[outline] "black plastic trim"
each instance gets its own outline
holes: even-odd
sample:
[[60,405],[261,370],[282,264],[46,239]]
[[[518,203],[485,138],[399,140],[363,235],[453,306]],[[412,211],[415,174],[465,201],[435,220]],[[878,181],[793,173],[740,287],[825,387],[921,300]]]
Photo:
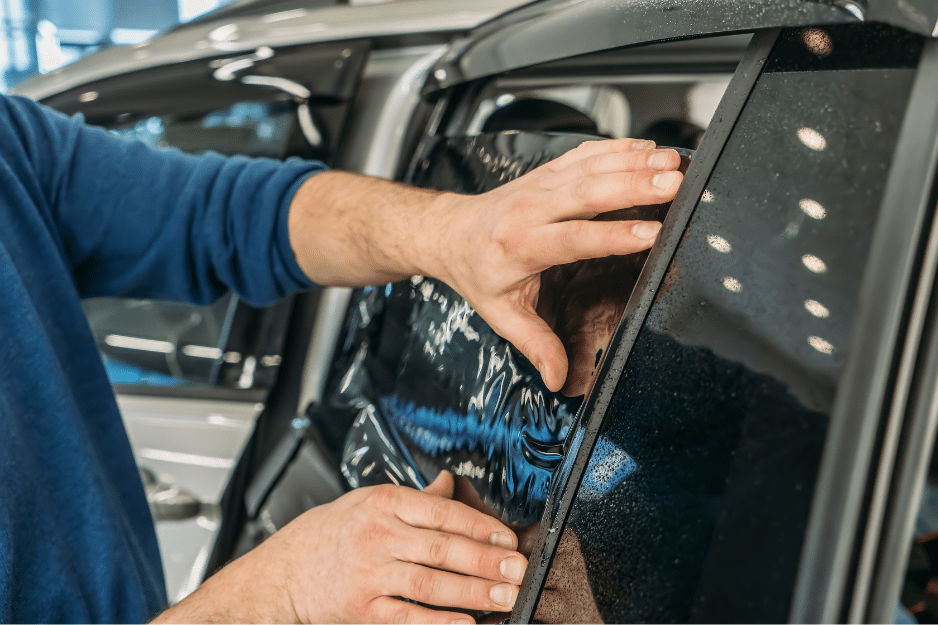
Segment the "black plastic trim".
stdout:
[[778,35],[778,29],[756,33],[721,101],[691,163],[681,187],[624,312],[610,345],[616,345],[612,357],[604,357],[594,390],[589,395],[567,440],[574,441],[575,448],[568,450],[563,464],[556,474],[537,538],[510,622],[531,622],[553,557],[607,411],[635,341],[712,171],[739,116],[764,66],[765,61]]
[[113,385],[114,393],[118,396],[152,397],[155,399],[172,398],[217,401],[229,401],[251,403],[264,402],[268,394],[268,389],[258,389],[240,390],[221,387],[199,386],[190,386],[170,387],[124,384]]
[[934,129],[921,115],[934,114],[934,90],[934,83],[917,78],[903,121],[867,262],[847,358],[832,413],[808,525],[790,617],[792,623],[839,622],[845,618],[851,599],[847,594],[857,580],[852,572],[859,538],[866,517],[862,509],[872,493],[870,479],[884,433],[888,439],[887,411],[895,390],[900,393],[898,360],[909,315],[922,251],[920,246],[931,208],[923,203],[923,185],[933,173],[924,169],[928,158],[926,144],[934,141]]
[[649,0],[597,0],[589,2],[565,0],[547,0],[522,7],[475,29],[466,38],[456,42],[430,73],[425,93],[468,81],[542,63],[608,49],[666,40],[727,34],[773,28],[861,22],[864,14],[853,6],[846,8],[833,3],[802,0],[787,2],[756,0],[671,0],[664,2]]
[[[917,358],[909,401],[903,415],[891,415],[889,419],[905,417],[898,450],[889,462],[895,461],[895,470],[877,475],[877,479],[889,484],[889,499],[882,525],[883,530],[877,538],[878,555],[869,575],[869,599],[856,607],[867,611],[859,617],[865,622],[889,622],[893,616],[907,564],[921,494],[938,429],[938,293],[934,288],[938,266],[938,226],[935,177],[938,166],[938,103],[933,96],[938,90],[938,41],[929,41],[923,51],[916,83],[910,98],[906,123],[909,141],[900,143],[893,168],[904,184],[896,190],[904,194],[896,200],[901,205],[931,214],[931,231],[918,284],[910,331],[907,335],[904,362]],[[864,597],[854,596],[853,602],[858,605]]]

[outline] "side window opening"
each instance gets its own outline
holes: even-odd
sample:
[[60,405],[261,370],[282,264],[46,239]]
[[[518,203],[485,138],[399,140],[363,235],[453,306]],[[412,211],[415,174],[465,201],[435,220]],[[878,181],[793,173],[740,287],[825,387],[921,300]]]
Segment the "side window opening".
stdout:
[[[96,298],[84,301],[83,306],[100,351],[111,383],[123,387],[151,387],[201,389],[219,388],[241,390],[271,388],[279,366],[282,337],[277,328],[285,323],[290,298],[267,309],[256,309],[244,304],[230,292],[211,305],[201,306],[173,302],[119,298]],[[290,100],[278,99],[236,102],[223,108],[197,112],[154,115],[115,115],[109,127],[110,132],[125,139],[140,141],[155,149],[176,148],[194,155],[212,151],[228,155],[243,154],[249,156],[282,159],[291,154],[297,129],[296,105]]]
[[523,85],[528,81],[512,80],[496,81],[483,91],[465,133],[469,136],[503,130],[536,130],[562,132],[577,132],[609,138],[629,137],[654,140],[658,145],[690,149],[696,148],[729,82],[729,77],[721,75],[652,76],[631,76],[621,82],[609,77],[599,84],[563,84],[531,88]]

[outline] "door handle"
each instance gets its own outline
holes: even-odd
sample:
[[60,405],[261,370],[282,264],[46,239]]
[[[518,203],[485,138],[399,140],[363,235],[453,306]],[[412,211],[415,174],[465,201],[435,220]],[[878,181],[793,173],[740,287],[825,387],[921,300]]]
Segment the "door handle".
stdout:
[[185,520],[199,515],[202,505],[196,496],[176,485],[160,482],[153,471],[147,467],[139,467],[140,473],[148,502],[154,522],[172,520]]

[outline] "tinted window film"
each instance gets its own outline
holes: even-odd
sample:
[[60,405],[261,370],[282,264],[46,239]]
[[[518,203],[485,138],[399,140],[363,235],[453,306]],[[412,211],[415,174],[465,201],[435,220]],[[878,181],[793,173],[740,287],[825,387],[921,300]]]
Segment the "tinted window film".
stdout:
[[[535,618],[547,622],[597,620],[617,622],[786,621],[826,426],[846,354],[865,259],[915,70],[883,62],[874,69],[859,68],[765,73],[758,81],[712,175],[635,345],[600,431],[543,589]],[[799,37],[803,48],[814,40],[797,31],[785,33],[770,62],[794,48],[785,43]],[[843,33],[862,39],[862,31],[831,29],[823,32],[839,50]],[[886,59],[894,51],[882,45]]]

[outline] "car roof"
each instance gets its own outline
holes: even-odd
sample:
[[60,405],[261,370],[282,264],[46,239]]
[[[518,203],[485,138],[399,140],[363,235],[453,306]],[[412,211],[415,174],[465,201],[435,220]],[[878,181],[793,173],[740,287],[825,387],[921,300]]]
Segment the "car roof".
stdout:
[[668,0],[543,0],[507,13],[475,29],[449,51],[433,70],[425,91],[449,87],[459,83],[555,60],[619,47],[672,39],[728,34],[770,28],[868,22],[884,22],[925,36],[938,37],[938,0],[837,0],[830,2],[811,0]]
[[204,58],[248,52],[263,46],[278,47],[331,41],[404,35],[468,31],[512,9],[527,4],[531,0],[477,0],[469,4],[461,0],[402,0],[394,3],[357,6],[336,6],[312,9],[283,9],[283,3],[274,4],[268,14],[237,17],[224,13],[212,19],[172,30],[140,44],[111,48],[85,57],[68,66],[27,80],[10,92],[40,100],[87,83],[145,69]]

